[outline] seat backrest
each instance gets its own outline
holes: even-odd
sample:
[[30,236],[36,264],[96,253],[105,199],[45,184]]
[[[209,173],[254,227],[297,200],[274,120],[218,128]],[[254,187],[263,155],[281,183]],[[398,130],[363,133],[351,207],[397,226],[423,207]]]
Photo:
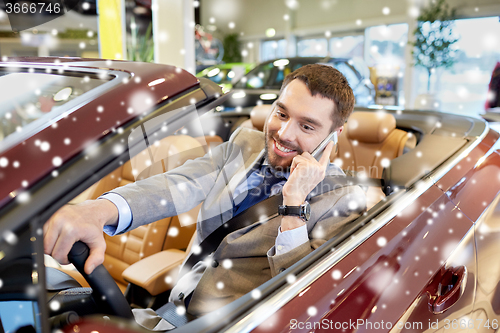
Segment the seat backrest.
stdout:
[[[105,236],[107,246],[105,256],[104,265],[123,290],[127,283],[122,277],[122,272],[132,264],[143,258],[168,248],[186,249],[196,227],[196,218],[199,210],[199,206],[191,211],[172,217],[165,218],[150,224],[139,227],[118,237]],[[184,135],[177,135],[168,137],[152,145],[151,152],[142,152],[126,163],[119,169],[104,178],[102,186],[96,186],[100,190],[106,189],[101,193],[95,193],[96,197],[107,191],[134,181],[136,178],[141,179],[171,170],[187,161],[204,155],[205,151],[200,143],[194,138]]]
[[195,138],[201,144],[205,151],[205,153],[208,153],[213,148],[223,143],[223,139],[220,136],[216,135],[208,135],[204,136],[200,136]]
[[339,137],[338,152],[332,152],[331,160],[343,169],[358,172],[364,172],[368,177],[381,178],[384,167],[387,167],[392,159],[402,155],[409,136],[407,132],[402,130],[396,129],[396,120],[392,114],[380,112],[363,112],[359,111],[352,114],[344,127],[343,131]]
[[250,113],[250,118],[244,122],[239,126],[249,128],[256,130],[263,131],[265,123],[271,111],[272,105],[268,104],[262,104],[254,107]]

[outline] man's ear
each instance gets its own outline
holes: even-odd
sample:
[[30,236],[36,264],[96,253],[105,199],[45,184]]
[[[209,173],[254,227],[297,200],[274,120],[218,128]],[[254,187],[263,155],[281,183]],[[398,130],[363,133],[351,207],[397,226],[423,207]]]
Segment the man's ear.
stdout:
[[339,134],[339,137],[342,132],[344,128],[344,126],[340,126],[337,130],[338,136]]

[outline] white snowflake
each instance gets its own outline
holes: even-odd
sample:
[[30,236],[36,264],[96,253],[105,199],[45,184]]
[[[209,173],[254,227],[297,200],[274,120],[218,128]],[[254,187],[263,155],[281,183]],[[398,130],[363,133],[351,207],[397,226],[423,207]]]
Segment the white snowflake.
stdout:
[[258,289],[254,289],[251,293],[251,297],[254,299],[259,299],[261,296],[261,291]]
[[50,143],[46,141],[44,141],[40,143],[40,149],[44,152],[46,152],[50,150]]
[[230,269],[233,265],[232,261],[230,259],[226,259],[222,261],[222,266],[226,269]]
[[312,306],[310,306],[307,310],[307,314],[312,317],[313,315],[314,317],[317,313],[318,312],[316,307]]
[[62,163],[62,158],[58,156],[56,156],[52,159],[52,163],[55,167],[59,167]]
[[387,243],[387,239],[384,237],[379,237],[377,240],[377,245],[380,247],[382,247],[386,245]]
[[181,316],[185,314],[186,313],[186,309],[185,307],[181,305],[182,306],[177,306],[176,311],[177,314]]
[[332,278],[335,280],[339,280],[342,276],[342,275],[341,271],[337,269],[336,271],[335,269],[332,273]]
[[124,146],[120,144],[116,144],[113,148],[113,153],[116,155],[118,155],[122,153],[125,149],[125,147]]
[[21,203],[25,203],[29,201],[30,197],[29,193],[25,192],[20,193],[17,197],[17,200]]
[[287,281],[287,283],[292,284],[296,281],[296,279],[295,275],[291,274],[289,274],[286,279]]
[[179,229],[176,227],[170,227],[168,233],[169,236],[174,237],[178,236],[179,234]]
[[5,231],[3,234],[3,239],[4,237],[5,241],[11,245],[15,245],[17,243],[18,239],[16,235],[11,231]]
[[352,200],[348,202],[348,207],[350,210],[354,210],[358,208],[358,203],[354,200]]
[[385,168],[389,167],[391,163],[391,161],[387,158],[383,158],[380,163],[381,163],[381,166]]
[[58,311],[60,308],[60,303],[58,301],[54,300],[52,301],[51,301],[49,305],[51,309],[51,310],[56,311]]
[[192,252],[197,255],[198,254],[200,254],[202,250],[200,246],[198,245],[196,245],[192,247]]

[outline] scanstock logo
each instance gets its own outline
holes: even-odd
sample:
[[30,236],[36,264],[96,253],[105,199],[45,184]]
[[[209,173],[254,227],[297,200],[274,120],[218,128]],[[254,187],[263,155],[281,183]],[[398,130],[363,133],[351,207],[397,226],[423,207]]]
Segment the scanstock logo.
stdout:
[[12,31],[20,31],[32,28],[57,18],[63,15],[67,12],[76,8],[81,0],[0,0],[1,7],[7,15],[9,19]]

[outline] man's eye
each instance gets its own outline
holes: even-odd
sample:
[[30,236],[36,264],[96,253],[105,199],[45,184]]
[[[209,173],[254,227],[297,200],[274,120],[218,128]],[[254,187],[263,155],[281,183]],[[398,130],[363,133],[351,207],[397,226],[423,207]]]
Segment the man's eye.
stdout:
[[286,117],[287,116],[283,113],[279,111],[277,111],[277,114],[279,118],[285,119]]
[[306,130],[309,131],[314,129],[310,126],[308,125],[303,125],[302,127]]

